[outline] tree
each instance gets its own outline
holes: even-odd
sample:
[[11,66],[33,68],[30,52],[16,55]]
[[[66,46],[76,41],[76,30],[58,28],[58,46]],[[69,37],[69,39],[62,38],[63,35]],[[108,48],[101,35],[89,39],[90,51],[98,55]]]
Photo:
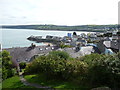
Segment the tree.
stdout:
[[20,69],[24,69],[26,67],[26,63],[25,62],[21,62],[20,64],[19,62]]
[[69,58],[69,54],[67,52],[61,51],[52,51],[52,53],[51,51],[49,55],[54,56],[52,57],[57,56],[66,60]]
[[108,37],[112,37],[112,33],[107,33],[102,36]]
[[77,33],[75,32],[73,32],[73,35],[77,36]]
[[10,53],[6,51],[2,51],[1,53],[2,59],[2,79],[4,80],[14,75],[15,74],[15,70],[13,69],[12,64]]

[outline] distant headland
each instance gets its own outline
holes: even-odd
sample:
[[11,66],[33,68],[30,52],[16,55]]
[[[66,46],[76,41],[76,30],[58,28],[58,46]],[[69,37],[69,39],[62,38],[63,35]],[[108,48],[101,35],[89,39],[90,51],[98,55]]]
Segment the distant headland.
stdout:
[[116,24],[104,25],[80,25],[72,26],[58,25],[44,24],[46,25],[10,25],[4,26],[3,24],[2,28],[18,29],[28,29],[43,30],[52,30],[67,31],[80,31],[95,32],[102,32],[114,30],[119,30],[120,29],[120,25]]

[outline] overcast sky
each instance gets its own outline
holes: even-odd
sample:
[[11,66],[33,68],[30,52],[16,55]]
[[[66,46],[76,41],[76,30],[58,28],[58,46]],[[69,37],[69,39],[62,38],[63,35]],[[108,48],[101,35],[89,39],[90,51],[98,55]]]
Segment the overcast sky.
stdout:
[[95,24],[117,24],[118,22],[118,1],[120,0],[0,0],[0,24],[4,25],[15,24],[46,24],[65,25],[78,25]]

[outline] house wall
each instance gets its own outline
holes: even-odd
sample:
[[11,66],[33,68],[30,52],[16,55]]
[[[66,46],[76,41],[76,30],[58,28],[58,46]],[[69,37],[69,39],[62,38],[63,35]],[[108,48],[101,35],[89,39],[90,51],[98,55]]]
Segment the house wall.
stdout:
[[103,44],[103,40],[101,40],[97,45],[97,46],[101,53],[104,53],[105,51],[105,45]]

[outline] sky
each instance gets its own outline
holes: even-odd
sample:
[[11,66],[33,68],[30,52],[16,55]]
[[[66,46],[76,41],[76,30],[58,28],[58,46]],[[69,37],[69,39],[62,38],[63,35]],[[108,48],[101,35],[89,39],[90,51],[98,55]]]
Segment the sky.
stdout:
[[26,24],[24,25],[37,24],[45,24],[64,25],[82,25],[95,24],[99,25],[106,24],[117,24],[118,22],[118,1],[120,0],[0,0],[0,25],[21,25]]

